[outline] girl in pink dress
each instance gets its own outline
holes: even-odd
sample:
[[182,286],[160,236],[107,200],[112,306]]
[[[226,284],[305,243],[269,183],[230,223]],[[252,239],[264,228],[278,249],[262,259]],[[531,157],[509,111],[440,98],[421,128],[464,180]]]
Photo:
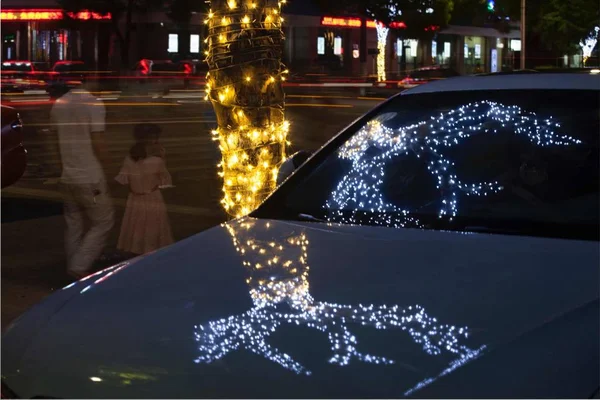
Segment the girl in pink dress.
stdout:
[[172,186],[171,176],[167,170],[164,159],[164,149],[158,143],[160,129],[157,125],[144,123],[135,126],[134,135],[136,142],[131,148],[129,154],[125,159],[120,172],[115,179],[120,184],[129,186],[130,191],[122,224],[117,248],[122,251],[139,255],[153,251],[173,243],[172,235],[164,200],[160,189]]

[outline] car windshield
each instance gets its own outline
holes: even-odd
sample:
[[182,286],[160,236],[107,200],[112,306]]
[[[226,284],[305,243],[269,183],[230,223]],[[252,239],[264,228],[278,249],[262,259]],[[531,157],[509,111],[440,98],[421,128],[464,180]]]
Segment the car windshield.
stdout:
[[274,196],[275,208],[282,218],[294,218],[300,215],[334,223],[399,227],[495,232],[544,236],[597,239],[599,214],[599,91],[536,90],[524,91],[494,91],[435,93],[398,96],[378,109],[373,117],[343,133],[338,146],[332,144],[310,161],[311,166],[322,160],[315,168],[301,170],[296,185],[284,185],[279,195]]

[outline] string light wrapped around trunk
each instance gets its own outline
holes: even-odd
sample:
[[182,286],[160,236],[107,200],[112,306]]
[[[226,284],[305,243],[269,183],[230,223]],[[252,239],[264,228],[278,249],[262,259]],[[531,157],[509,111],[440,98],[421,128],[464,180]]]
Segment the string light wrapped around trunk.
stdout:
[[389,30],[389,28],[385,26],[380,22],[376,21],[377,41],[378,54],[377,55],[377,79],[381,82],[386,80],[386,61],[385,63],[386,55],[386,49],[387,37]]
[[284,94],[282,84],[288,71],[281,62],[283,38],[281,8],[286,0],[211,0],[211,9],[206,20],[209,28],[205,42],[207,46],[206,59],[209,66],[206,87],[206,99],[211,101],[216,114],[218,128],[212,131],[213,140],[218,141],[222,157],[219,174],[223,179],[223,206],[229,214],[235,217],[246,215],[258,206],[263,199],[275,189],[278,168],[285,157],[289,124],[284,118]]

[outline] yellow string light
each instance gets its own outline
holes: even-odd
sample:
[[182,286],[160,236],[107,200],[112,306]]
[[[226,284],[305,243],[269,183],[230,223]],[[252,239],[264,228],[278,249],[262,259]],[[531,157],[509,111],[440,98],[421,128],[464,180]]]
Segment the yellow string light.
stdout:
[[[283,34],[278,23],[274,23],[272,15],[279,15],[278,7],[282,4],[281,0],[264,0],[248,2],[245,12],[234,11],[238,6],[238,1],[229,0],[225,3],[219,3],[209,14],[209,27],[207,59],[210,73],[207,77],[206,98],[212,102],[217,117],[218,127],[212,131],[212,139],[218,142],[222,157],[219,174],[223,179],[223,198],[220,202],[230,215],[237,217],[247,214],[256,208],[275,187],[278,169],[286,154],[290,124],[284,118],[284,98],[281,83],[286,79],[282,76],[289,72],[281,63]],[[272,46],[264,46],[266,40]],[[235,51],[244,47],[244,52]]]
[[376,26],[377,34],[377,46],[378,50],[377,59],[377,77],[380,82],[386,80],[385,61],[386,56],[385,55],[386,51],[387,36],[389,29],[382,24],[378,22]]

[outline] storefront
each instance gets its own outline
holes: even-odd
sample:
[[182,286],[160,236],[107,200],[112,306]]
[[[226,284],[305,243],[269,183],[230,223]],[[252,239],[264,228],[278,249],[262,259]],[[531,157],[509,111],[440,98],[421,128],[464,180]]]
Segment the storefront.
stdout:
[[81,12],[74,14],[70,14],[68,20],[61,9],[11,9],[3,8],[1,12],[2,36],[2,60],[26,60],[34,62],[42,62],[51,65],[57,61],[68,60],[81,60],[96,66],[107,62],[106,57],[100,56],[107,54],[109,30],[108,22],[112,16],[89,12]]
[[[462,26],[449,26],[435,34],[431,40],[419,40],[399,37],[400,29],[390,29],[386,41],[386,74],[390,80],[398,78],[408,71],[429,66],[437,66],[451,68],[462,74],[471,74],[481,72],[495,72],[512,69],[520,54],[519,28],[515,25],[509,33],[502,33],[494,28]],[[333,75],[361,76],[360,55],[360,33],[361,19],[352,17],[287,15],[285,61],[293,66],[296,72],[321,73]],[[377,37],[375,21],[369,20],[367,24],[367,74],[372,75],[376,74],[377,44]]]

